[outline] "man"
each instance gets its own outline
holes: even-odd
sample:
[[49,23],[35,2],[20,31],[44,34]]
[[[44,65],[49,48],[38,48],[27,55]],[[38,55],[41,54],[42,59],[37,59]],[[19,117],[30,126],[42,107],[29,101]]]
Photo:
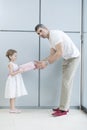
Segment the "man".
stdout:
[[59,108],[55,109],[52,110],[55,112],[51,114],[54,116],[60,116],[65,115],[69,112],[70,102],[72,87],[73,80],[78,64],[80,60],[80,53],[79,51],[69,36],[62,31],[58,30],[47,30],[49,29],[42,24],[38,24],[37,26],[36,24],[35,30],[38,35],[43,38],[47,38],[49,40],[50,44],[50,55],[48,57],[41,61],[37,61],[36,63],[36,67],[39,69],[44,69],[42,68],[48,67],[46,66],[53,63],[61,57],[63,57],[64,61],[63,60],[62,70],[63,68],[62,73],[63,73],[62,78],[62,86],[60,102]]

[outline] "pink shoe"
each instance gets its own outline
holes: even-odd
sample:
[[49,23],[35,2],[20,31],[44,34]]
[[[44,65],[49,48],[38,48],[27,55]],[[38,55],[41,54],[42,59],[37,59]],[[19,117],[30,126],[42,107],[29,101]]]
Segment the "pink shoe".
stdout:
[[17,114],[22,112],[20,111],[22,110],[15,109],[13,110],[11,110],[8,112],[16,114],[15,113]]

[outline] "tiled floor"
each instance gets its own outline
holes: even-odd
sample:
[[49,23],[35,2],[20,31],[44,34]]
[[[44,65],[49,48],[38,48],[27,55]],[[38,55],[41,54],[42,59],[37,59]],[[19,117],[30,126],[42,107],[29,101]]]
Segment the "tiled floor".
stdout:
[[53,117],[51,116],[52,110],[50,109],[23,109],[21,114],[10,114],[7,109],[0,109],[0,130],[87,130],[87,114],[86,114],[83,112],[79,110],[73,110],[75,109],[69,110],[71,111],[67,114],[69,115],[58,117]]

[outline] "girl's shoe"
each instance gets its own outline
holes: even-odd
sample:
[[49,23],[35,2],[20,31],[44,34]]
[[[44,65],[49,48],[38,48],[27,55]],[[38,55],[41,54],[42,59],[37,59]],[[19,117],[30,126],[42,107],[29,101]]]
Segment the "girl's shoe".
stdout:
[[13,111],[11,108],[9,112],[11,113],[15,113],[13,114],[18,113],[16,114],[21,113],[21,110],[15,109]]

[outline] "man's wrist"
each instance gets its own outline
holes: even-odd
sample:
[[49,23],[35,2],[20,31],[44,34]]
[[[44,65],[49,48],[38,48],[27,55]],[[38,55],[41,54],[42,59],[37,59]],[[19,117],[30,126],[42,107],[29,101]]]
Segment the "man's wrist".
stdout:
[[47,59],[45,62],[46,65],[49,65],[49,61]]

